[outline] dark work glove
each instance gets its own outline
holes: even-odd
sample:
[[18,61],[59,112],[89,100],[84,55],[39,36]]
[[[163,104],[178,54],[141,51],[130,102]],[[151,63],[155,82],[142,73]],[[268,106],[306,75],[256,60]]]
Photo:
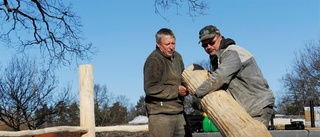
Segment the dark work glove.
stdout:
[[192,108],[196,109],[197,110],[203,111],[201,105],[200,101],[201,103],[201,98],[199,98],[193,95],[191,95],[192,97]]

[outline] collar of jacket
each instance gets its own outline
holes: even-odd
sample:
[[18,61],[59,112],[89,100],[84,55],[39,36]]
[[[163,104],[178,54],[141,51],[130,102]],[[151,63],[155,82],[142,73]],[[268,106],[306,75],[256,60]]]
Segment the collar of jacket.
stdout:
[[220,49],[218,50],[225,49],[230,45],[235,45],[236,44],[234,40],[230,38],[226,38],[226,40],[222,35],[222,39],[220,43]]
[[222,35],[222,39],[220,43],[220,49],[214,54],[216,55],[209,56],[212,62],[212,60],[215,60],[219,55],[220,57],[220,55],[224,50],[225,49],[230,45],[235,45],[236,44],[235,41],[230,38],[225,39]]
[[172,56],[168,56],[162,52],[159,48],[159,47],[156,46],[156,51],[160,53],[162,56],[171,61],[174,59],[175,53],[175,51]]

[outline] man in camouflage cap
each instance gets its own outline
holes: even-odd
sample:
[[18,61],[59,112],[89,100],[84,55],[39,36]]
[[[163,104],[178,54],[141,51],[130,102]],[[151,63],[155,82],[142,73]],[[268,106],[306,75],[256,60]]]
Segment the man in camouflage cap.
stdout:
[[245,49],[241,47],[236,45],[235,41],[229,38],[224,38],[217,27],[209,25],[202,28],[199,32],[199,43],[201,42],[202,47],[209,56],[211,61],[212,71],[209,78],[202,83],[195,92],[195,97],[201,98],[207,94],[211,91],[216,91],[220,89],[224,90],[231,94],[236,101],[255,119],[262,122],[267,128],[269,123],[269,122],[274,112],[273,108],[275,101],[274,95],[269,86],[254,58],[250,52]]

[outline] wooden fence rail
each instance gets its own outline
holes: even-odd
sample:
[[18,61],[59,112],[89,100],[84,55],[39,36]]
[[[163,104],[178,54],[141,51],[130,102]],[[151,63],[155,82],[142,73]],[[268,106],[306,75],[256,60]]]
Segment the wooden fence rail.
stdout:
[[83,134],[86,134],[88,131],[89,130],[83,127],[64,126],[58,126],[60,127],[52,127],[41,129],[36,130],[32,130],[14,131],[0,131],[0,137],[13,137],[30,136],[35,136],[45,134],[51,133],[68,132],[75,132]]
[[[34,130],[14,131],[0,131],[0,137],[13,137],[32,136],[36,136],[45,134],[56,133],[67,133],[65,132],[72,133],[79,133],[83,135],[87,134],[88,133],[88,129],[84,127],[76,126],[60,126],[56,127],[51,127],[42,129]],[[99,127],[95,127],[95,132],[103,132],[118,131],[135,132],[144,131],[148,131],[148,125],[120,125],[118,126],[113,126]]]

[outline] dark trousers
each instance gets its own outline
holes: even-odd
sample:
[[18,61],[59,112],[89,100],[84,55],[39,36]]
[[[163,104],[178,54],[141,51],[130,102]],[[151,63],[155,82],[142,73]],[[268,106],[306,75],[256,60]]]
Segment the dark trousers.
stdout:
[[262,113],[262,115],[254,117],[253,118],[263,123],[266,127],[268,130],[269,123],[274,113],[274,111],[273,107],[272,107],[266,106],[268,107],[263,108]]

